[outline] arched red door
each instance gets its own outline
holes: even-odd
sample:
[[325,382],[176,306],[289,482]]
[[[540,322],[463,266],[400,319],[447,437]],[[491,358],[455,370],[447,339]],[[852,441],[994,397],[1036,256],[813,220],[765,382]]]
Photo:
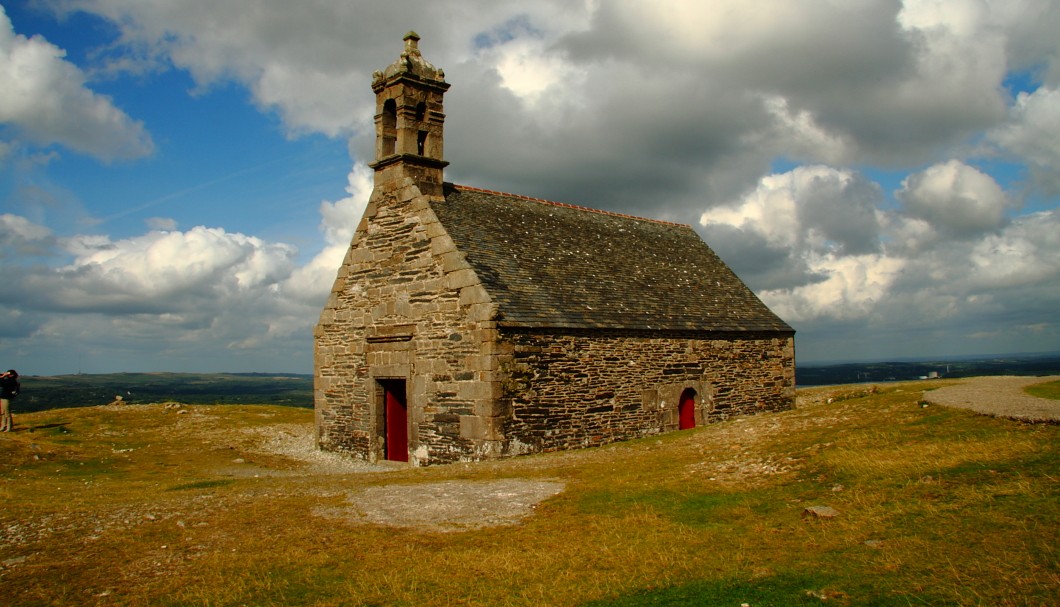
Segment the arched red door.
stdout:
[[696,391],[690,388],[683,391],[680,397],[678,406],[679,428],[681,430],[694,428],[696,426],[695,417],[695,399]]
[[382,383],[384,391],[385,413],[385,452],[384,456],[386,460],[407,462],[409,458],[408,453],[408,414],[404,380],[390,380]]

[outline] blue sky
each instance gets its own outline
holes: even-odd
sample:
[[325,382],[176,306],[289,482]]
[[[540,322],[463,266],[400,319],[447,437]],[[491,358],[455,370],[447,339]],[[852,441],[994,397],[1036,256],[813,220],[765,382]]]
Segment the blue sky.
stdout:
[[867,0],[853,4],[674,0],[664,6],[640,0],[511,2],[482,0],[142,2],[135,0],[0,0],[0,257],[8,287],[0,298],[0,364],[31,374],[128,371],[312,371],[312,327],[371,189],[370,156],[373,152],[371,73],[397,59],[406,30],[417,30],[426,59],[446,70],[446,179],[459,183],[691,224],[771,307],[796,328],[799,362],[1060,350],[1060,42],[1060,6],[1048,0],[1016,0],[998,5],[972,0]]

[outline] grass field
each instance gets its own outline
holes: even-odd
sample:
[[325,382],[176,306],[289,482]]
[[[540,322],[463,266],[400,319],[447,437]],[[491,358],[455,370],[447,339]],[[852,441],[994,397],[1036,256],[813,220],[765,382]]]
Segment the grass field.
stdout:
[[[860,387],[800,390],[800,408],[596,449],[486,463],[353,474],[333,474],[262,447],[268,437],[312,424],[312,411],[287,407],[231,405],[167,409],[160,406],[92,407],[15,415],[18,432],[0,437],[0,601],[5,605],[617,606],[712,605],[1055,605],[1060,594],[1060,446],[1060,426],[1024,424],[923,404],[920,390],[945,385],[946,381],[886,385],[876,392]],[[356,515],[358,492],[367,488],[448,482],[474,484],[503,478],[561,482],[565,490],[539,504],[520,523],[453,532],[369,524]],[[807,506],[830,506],[840,513],[834,519],[805,516]],[[416,510],[430,506],[415,499],[398,506]]]
[[1060,400],[1060,381],[1054,381],[1028,386],[1025,391],[1029,394],[1041,398],[1046,398],[1056,400]]

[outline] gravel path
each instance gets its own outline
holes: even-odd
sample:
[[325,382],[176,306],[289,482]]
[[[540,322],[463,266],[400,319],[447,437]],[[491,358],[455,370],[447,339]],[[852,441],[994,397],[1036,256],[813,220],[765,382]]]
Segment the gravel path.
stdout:
[[1030,377],[1004,376],[992,376],[962,379],[961,383],[925,392],[924,400],[930,403],[944,406],[968,409],[983,414],[1029,422],[1060,423],[1060,400],[1056,400],[1033,397],[1024,392],[1023,387],[1035,384],[1060,380],[1060,376]]

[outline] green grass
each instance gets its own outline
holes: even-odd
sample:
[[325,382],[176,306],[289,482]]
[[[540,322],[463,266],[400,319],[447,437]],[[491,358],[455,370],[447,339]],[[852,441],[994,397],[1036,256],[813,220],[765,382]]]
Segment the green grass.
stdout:
[[1029,386],[1024,389],[1030,395],[1042,398],[1060,400],[1060,381],[1052,381]]
[[[299,463],[260,450],[261,430],[280,435],[295,424],[312,424],[312,411],[270,406],[190,407],[185,415],[155,407],[67,409],[15,416],[19,431],[0,438],[0,588],[6,605],[228,606],[255,605],[635,607],[653,605],[1052,605],[1060,592],[1060,483],[1060,426],[1023,424],[920,403],[922,383],[910,383],[872,391],[833,389],[833,402],[808,403],[791,412],[765,415],[597,449],[492,462],[365,474],[325,475],[304,471]],[[347,505],[347,497],[368,486],[505,478],[547,479],[565,482],[566,490],[541,504],[520,524],[453,533],[376,526],[320,514]],[[833,520],[803,516],[809,505],[829,505],[840,512]]]
[[[691,605],[737,605],[748,604],[757,607],[783,607],[816,606],[832,604],[846,604],[850,599],[850,593],[828,588],[814,588],[816,581],[813,576],[796,573],[772,575],[757,579],[737,579],[698,581],[683,585],[661,589],[649,589],[615,599],[588,602],[586,607],[685,607]],[[907,606],[911,602],[904,596],[874,596],[871,603],[875,606]],[[862,596],[875,594],[870,584],[852,581],[851,589],[856,588],[855,593]]]

